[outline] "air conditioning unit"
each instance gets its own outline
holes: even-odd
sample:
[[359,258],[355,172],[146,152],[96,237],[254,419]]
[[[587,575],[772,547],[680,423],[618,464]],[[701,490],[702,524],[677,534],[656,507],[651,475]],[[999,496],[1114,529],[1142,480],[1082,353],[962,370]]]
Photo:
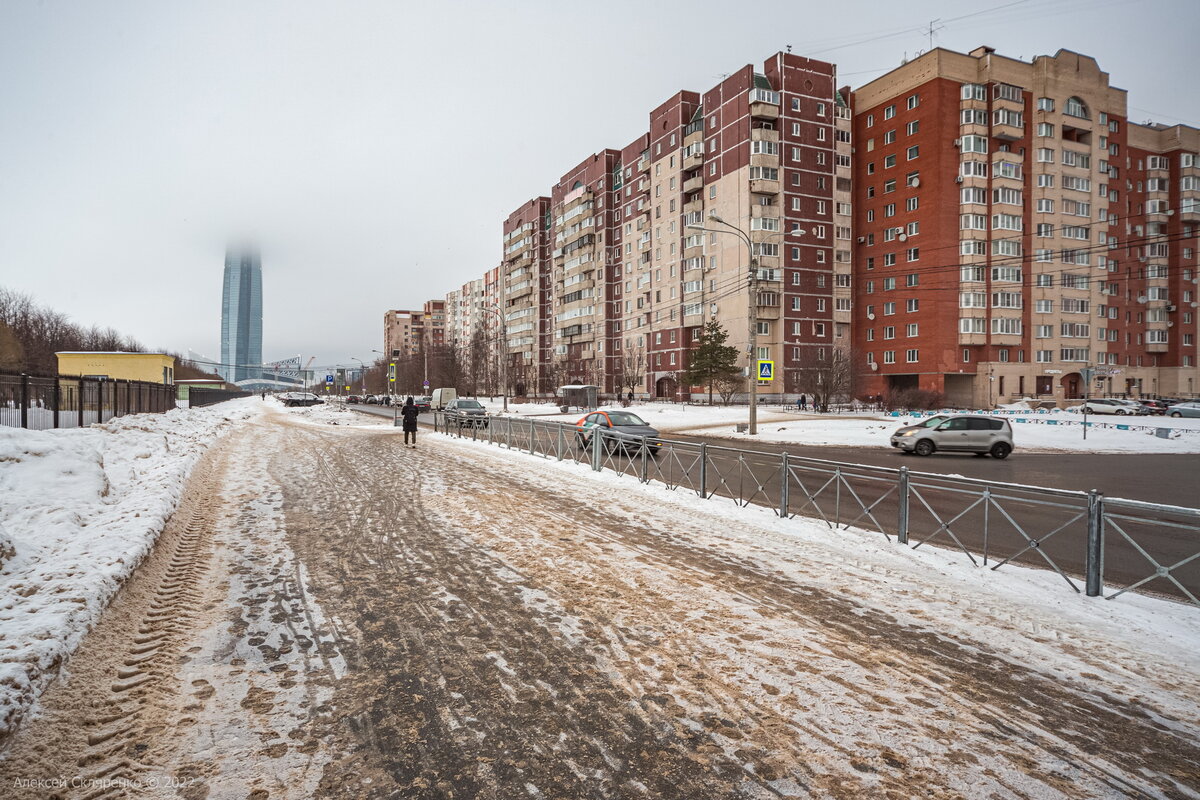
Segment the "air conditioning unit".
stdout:
[[865,236],[861,236],[857,237],[857,243],[863,243],[867,240]]
[[958,185],[959,184],[963,183],[963,178],[960,174],[960,176],[956,176],[955,181]]
[[957,147],[961,147],[962,143],[962,139],[957,137],[954,141],[954,146]]
[[1166,306],[1166,311],[1169,312],[1175,312],[1177,309],[1176,305],[1172,304],[1170,304]]

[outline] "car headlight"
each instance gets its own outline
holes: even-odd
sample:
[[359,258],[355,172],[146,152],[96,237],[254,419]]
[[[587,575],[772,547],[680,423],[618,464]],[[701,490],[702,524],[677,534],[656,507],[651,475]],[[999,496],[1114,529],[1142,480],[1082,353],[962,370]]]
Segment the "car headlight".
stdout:
[[911,431],[906,431],[898,435],[904,437],[909,437],[913,436],[918,432],[915,430],[909,430]]

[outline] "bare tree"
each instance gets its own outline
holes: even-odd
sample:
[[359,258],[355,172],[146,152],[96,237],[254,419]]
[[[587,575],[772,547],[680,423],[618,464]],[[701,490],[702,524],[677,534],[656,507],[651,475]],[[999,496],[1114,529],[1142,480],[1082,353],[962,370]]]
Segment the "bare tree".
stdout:
[[816,346],[801,347],[801,357],[795,370],[796,390],[811,393],[815,409],[827,409],[831,403],[849,401],[853,385],[853,350],[849,348]]
[[644,388],[645,378],[648,364],[648,360],[644,344],[640,343],[632,347],[626,347],[618,364],[619,383],[617,387],[619,392],[621,388],[626,387],[632,391]]
[[729,405],[731,401],[733,394],[743,387],[746,379],[741,375],[740,371],[735,370],[724,372],[711,378],[710,387],[715,388],[721,399],[725,405]]

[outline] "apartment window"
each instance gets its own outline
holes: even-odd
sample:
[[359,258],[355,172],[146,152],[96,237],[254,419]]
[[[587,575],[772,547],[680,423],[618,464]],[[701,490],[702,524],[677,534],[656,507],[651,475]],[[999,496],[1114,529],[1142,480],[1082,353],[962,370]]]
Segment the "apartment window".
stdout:
[[907,123],[906,128],[906,134],[911,136],[917,133],[919,129],[919,120],[914,120]]
[[1036,151],[1036,160],[1040,163],[1053,163],[1055,160],[1055,150],[1051,148],[1038,148]]
[[919,205],[919,198],[914,196],[907,199],[906,202],[906,211],[911,212],[917,210]]
[[988,173],[988,162],[969,160],[963,161],[960,165],[960,174],[964,177],[975,177],[986,178]]
[[961,125],[987,125],[987,111],[980,109],[962,109],[960,116]]
[[1072,96],[1065,103],[1063,113],[1071,116],[1086,119],[1090,117],[1086,106],[1080,98]]
[[960,138],[960,148],[963,153],[971,153],[988,154],[988,141],[986,137],[975,135],[967,135]]
[[909,363],[915,363],[919,361],[919,351],[916,349],[907,349],[906,352],[906,361]]
[[896,155],[892,154],[884,157],[884,168],[891,168],[895,166],[897,160]]
[[884,134],[883,141],[884,144],[890,144],[896,142],[896,135],[897,131],[894,129],[888,131]]
[[884,255],[883,266],[894,266],[896,263],[896,253],[889,253]]
[[910,147],[906,151],[906,159],[909,161],[917,159],[919,156],[919,146],[915,145]]
[[986,189],[979,187],[965,187],[960,190],[960,204],[978,204],[982,205],[986,204]]
[[1037,186],[1040,188],[1054,188],[1054,175],[1050,174],[1037,174]]
[[986,87],[981,84],[966,83],[962,85],[961,94],[961,99],[970,100],[986,100]]
[[1054,111],[1055,107],[1055,103],[1052,98],[1044,97],[1039,97],[1036,102],[1036,108],[1040,111]]
[[[907,251],[907,262],[913,262],[918,261],[920,256],[920,248],[909,248]],[[914,275],[909,277],[915,277]],[[908,284],[911,285],[916,285],[914,284]]]
[[866,118],[866,127],[873,127],[874,123],[874,114],[868,114]]
[[1055,137],[1055,126],[1050,123],[1042,122],[1037,124],[1036,129],[1036,135],[1039,137]]
[[896,212],[896,203],[891,203],[884,206],[884,217],[890,217],[895,216]]
[[883,312],[885,316],[890,315],[895,315],[896,311],[896,302],[888,302],[883,304]]
[[896,191],[897,181],[894,179],[887,181],[885,181],[883,189],[884,193],[890,193]]
[[895,326],[885,326],[883,329],[883,339],[886,340],[895,339]]
[[1039,213],[1054,213],[1054,199],[1042,199],[1038,199],[1036,203],[1036,211]]
[[884,110],[884,118],[885,120],[894,118],[896,111],[896,107],[893,103],[893,105],[887,106]]
[[906,312],[910,313],[915,312],[919,310],[919,300],[915,298],[911,298],[906,301]]

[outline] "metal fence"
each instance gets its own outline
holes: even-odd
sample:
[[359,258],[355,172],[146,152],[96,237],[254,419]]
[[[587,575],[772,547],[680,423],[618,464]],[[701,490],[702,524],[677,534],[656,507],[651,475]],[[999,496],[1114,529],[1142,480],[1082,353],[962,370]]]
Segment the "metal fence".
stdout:
[[229,390],[193,387],[188,390],[188,407],[194,408],[218,403],[237,398],[248,397],[251,393],[244,391],[233,391]]
[[0,425],[40,430],[60,428],[81,427],[127,414],[164,412],[175,407],[176,390],[174,386],[148,382],[60,376],[44,377],[21,374],[0,373]]
[[1073,592],[1112,599],[1132,590],[1168,597],[1200,607],[1200,509],[1154,504],[1105,496],[1099,492],[1078,492],[855,464],[692,442],[622,438],[602,429],[586,440],[571,423],[500,417],[490,418],[486,427],[462,426],[435,412],[435,430],[562,461],[567,460],[648,483],[694,492],[703,498],[726,497],[741,506],[766,506],[784,518],[800,516],[818,519],[835,531],[856,527],[879,532],[887,541],[914,548],[939,545],[989,573],[1017,564],[1051,570]]

